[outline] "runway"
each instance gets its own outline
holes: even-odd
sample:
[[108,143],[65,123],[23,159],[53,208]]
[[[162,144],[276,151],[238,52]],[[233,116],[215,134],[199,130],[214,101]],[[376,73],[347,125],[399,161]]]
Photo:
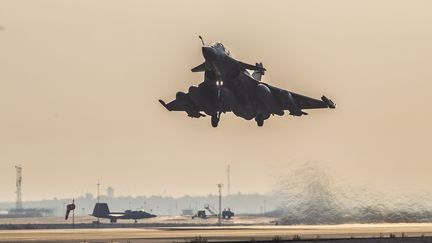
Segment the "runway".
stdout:
[[184,242],[200,236],[211,242],[263,240],[271,240],[277,237],[288,240],[292,239],[297,235],[302,239],[330,239],[343,238],[347,239],[354,238],[389,238],[391,233],[396,237],[423,237],[423,242],[431,239],[432,233],[432,223],[421,224],[350,224],[344,225],[296,226],[248,226],[178,227],[140,228],[130,228],[124,229],[120,228],[104,229],[52,229],[30,230],[4,230],[0,231],[0,242]]

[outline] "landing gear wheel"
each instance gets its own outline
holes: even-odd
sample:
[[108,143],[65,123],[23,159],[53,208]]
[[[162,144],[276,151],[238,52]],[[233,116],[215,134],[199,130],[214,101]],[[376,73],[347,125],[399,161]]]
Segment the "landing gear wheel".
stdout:
[[262,115],[258,115],[255,119],[255,121],[256,121],[258,126],[261,127],[262,127],[264,123],[264,119],[263,119]]
[[217,114],[213,114],[215,115],[212,115],[211,120],[212,127],[217,127],[218,125],[219,120],[219,116]]

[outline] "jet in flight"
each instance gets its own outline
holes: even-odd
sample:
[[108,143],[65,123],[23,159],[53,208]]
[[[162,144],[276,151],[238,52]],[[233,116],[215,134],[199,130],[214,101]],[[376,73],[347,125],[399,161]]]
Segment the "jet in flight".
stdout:
[[287,112],[293,116],[300,116],[309,114],[302,110],[310,109],[327,108],[334,109],[335,105],[331,100],[324,96],[319,99],[312,98],[276,87],[261,81],[262,76],[264,75],[266,70],[261,62],[253,65],[234,59],[230,54],[229,50],[221,43],[217,42],[210,46],[206,46],[201,36],[199,36],[203,45],[202,52],[204,59],[203,63],[191,69],[192,72],[204,72],[204,80],[199,85],[189,87],[188,92],[177,92],[176,99],[166,104],[162,99],[158,101],[169,111],[185,111],[189,117],[196,118],[211,116],[211,123],[213,127],[217,127],[222,113],[233,112],[236,116],[241,117],[247,120],[255,119],[258,126],[263,126],[265,120],[272,115],[282,116]]

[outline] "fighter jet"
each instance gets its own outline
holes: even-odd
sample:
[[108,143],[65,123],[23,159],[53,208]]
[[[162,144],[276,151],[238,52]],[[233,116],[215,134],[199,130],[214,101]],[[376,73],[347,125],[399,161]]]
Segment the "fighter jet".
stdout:
[[110,212],[107,203],[96,203],[92,214],[90,215],[99,218],[103,218],[110,219],[111,224],[112,223],[116,223],[118,219],[133,219],[136,223],[138,219],[151,218],[155,217],[157,216],[143,211],[137,211],[127,210],[123,212]]
[[258,126],[263,126],[264,120],[268,119],[271,115],[276,115],[283,116],[287,110],[289,115],[296,116],[309,115],[302,110],[309,109],[327,108],[334,109],[335,105],[331,100],[324,96],[320,100],[275,87],[261,81],[262,76],[267,72],[262,63],[257,63],[253,65],[234,59],[227,48],[222,43],[217,42],[210,46],[206,46],[201,36],[199,36],[203,45],[202,52],[204,59],[203,63],[191,69],[192,72],[204,72],[204,80],[197,86],[193,86],[189,87],[188,93],[180,92],[176,93],[176,99],[166,104],[162,99],[158,101],[169,111],[185,111],[189,117],[196,118],[211,116],[211,123],[213,127],[217,127],[222,113],[233,112],[236,116],[241,117],[247,120],[255,119]]

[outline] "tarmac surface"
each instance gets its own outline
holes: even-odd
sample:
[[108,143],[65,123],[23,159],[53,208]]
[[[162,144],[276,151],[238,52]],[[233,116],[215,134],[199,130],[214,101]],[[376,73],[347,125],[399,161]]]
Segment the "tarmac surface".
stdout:
[[291,240],[297,238],[315,240],[319,239],[326,242],[331,242],[337,239],[347,239],[342,242],[348,241],[363,242],[432,242],[432,223],[409,224],[357,224],[335,225],[319,225],[313,226],[309,225],[295,226],[272,226],[268,225],[254,226],[209,226],[169,227],[129,228],[72,229],[48,229],[26,230],[0,230],[0,242],[132,242],[186,242],[194,240],[198,237],[202,237],[211,242],[225,242],[229,241],[248,242],[252,240],[256,242],[273,241],[276,239]]
[[106,219],[101,219],[100,224],[94,224],[95,218],[90,216],[75,216],[75,226],[71,225],[71,220],[65,221],[63,217],[27,218],[0,218],[0,242],[131,242],[186,242],[196,240],[199,236],[211,242],[249,242],[253,240],[257,242],[267,242],[279,239],[286,240],[300,239],[319,240],[323,242],[332,242],[336,239],[344,239],[350,242],[432,242],[432,223],[377,224],[314,225],[281,226],[276,224],[277,218],[254,216],[245,216],[239,215],[230,220],[223,220],[223,226],[217,226],[217,218],[199,219],[193,219],[189,216],[159,216],[155,218],[140,220],[137,224],[130,220],[121,220],[117,223],[113,224]]
[[[96,218],[91,216],[75,216],[75,228],[132,228],[155,227],[168,227],[191,226],[212,226],[217,225],[217,217],[210,217],[206,219],[202,219],[198,218],[192,219],[191,216],[162,216],[140,220],[136,223],[132,220],[120,220],[116,223],[110,223],[109,219],[100,219],[101,224],[95,224]],[[36,218],[0,218],[0,230],[15,229],[65,229],[72,228],[72,220],[70,217],[67,221],[62,217],[40,217]],[[240,215],[228,220],[223,220],[223,224],[227,226],[252,225],[274,225],[277,220],[276,218],[259,216],[248,216]]]

